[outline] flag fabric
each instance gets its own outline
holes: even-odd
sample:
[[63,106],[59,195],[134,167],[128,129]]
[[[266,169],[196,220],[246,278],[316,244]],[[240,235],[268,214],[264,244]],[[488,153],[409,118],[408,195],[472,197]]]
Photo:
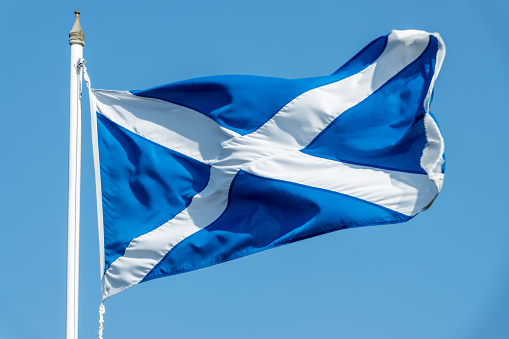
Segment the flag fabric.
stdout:
[[410,30],[392,32],[373,41],[332,75],[294,80],[251,76],[214,76],[178,82],[140,91],[91,90],[91,107],[101,249],[103,300],[136,284],[160,277],[191,271],[328,232],[353,227],[399,223],[410,219],[430,206],[440,191],[444,176],[444,143],[436,121],[429,111],[434,84],[445,54],[445,47],[439,35]]

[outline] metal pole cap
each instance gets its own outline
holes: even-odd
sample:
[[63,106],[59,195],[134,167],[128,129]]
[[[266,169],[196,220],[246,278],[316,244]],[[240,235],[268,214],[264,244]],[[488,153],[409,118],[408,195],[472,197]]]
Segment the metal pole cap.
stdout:
[[79,44],[84,47],[85,41],[85,37],[80,24],[79,17],[80,11],[76,10],[75,12],[74,10],[75,16],[75,21],[73,26],[70,32],[69,33],[69,45],[78,44]]

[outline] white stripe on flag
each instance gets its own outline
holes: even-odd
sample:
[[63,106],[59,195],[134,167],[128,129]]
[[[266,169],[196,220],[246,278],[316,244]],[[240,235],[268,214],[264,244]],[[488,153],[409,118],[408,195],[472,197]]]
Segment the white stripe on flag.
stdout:
[[413,216],[422,211],[438,194],[438,190],[425,174],[408,173],[355,165],[340,162],[316,157],[299,152],[295,152],[290,154],[280,155],[251,162],[244,170],[257,175],[269,178],[287,181],[341,193],[374,203],[409,216]]
[[149,140],[202,162],[208,163],[216,158],[221,151],[224,142],[239,135],[235,132],[224,128],[206,116],[189,108],[161,100],[136,96],[126,91],[93,90],[97,101],[97,111],[120,126]]
[[239,144],[257,145],[256,149],[263,148],[274,151],[272,154],[304,148],[327,126],[342,113],[361,102],[378,89],[421,55],[428,45],[430,39],[428,33],[420,31],[393,31],[388,37],[387,46],[379,58],[364,70],[343,80],[311,90],[297,97],[289,103],[271,119],[256,131],[237,140]]

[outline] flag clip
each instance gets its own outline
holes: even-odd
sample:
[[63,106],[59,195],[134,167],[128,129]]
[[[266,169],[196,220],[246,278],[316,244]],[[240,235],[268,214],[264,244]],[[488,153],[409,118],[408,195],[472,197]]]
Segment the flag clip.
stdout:
[[83,69],[84,74],[84,78],[87,86],[90,91],[91,87],[91,82],[88,74],[87,69],[85,65],[85,59],[81,58],[79,58],[75,66],[77,71],[78,71],[81,69]]

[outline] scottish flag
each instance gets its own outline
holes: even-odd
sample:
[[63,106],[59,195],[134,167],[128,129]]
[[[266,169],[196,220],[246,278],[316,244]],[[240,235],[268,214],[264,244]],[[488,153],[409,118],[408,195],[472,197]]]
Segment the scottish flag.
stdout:
[[205,267],[285,244],[344,228],[405,222],[429,207],[441,189],[444,176],[444,143],[436,121],[429,111],[434,84],[445,54],[445,47],[439,35],[413,30],[392,32],[373,41],[332,75],[294,80],[249,76],[214,76],[179,82],[140,91],[91,90],[91,101],[94,150],[97,185],[99,224],[103,266],[102,289],[103,300],[138,283]]

